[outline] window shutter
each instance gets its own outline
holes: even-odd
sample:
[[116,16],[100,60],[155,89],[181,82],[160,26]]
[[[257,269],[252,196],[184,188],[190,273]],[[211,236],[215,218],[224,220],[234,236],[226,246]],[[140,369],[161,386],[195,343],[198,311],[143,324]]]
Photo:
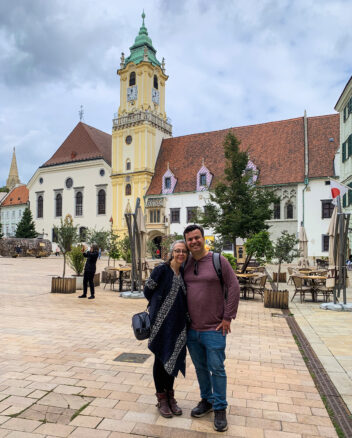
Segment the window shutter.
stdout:
[[345,193],[343,196],[343,202],[342,202],[344,209],[346,207],[347,201],[347,197]]
[[352,187],[352,183],[349,183],[348,185],[351,189],[351,190],[348,190],[348,205],[351,205],[352,203]]
[[342,162],[345,162],[346,160],[346,143],[345,141],[342,145]]

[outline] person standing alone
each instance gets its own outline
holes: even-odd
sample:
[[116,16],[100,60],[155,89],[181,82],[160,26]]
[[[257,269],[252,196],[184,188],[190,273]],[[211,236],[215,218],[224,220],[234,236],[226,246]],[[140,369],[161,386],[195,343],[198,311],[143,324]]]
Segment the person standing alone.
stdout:
[[87,298],[87,288],[89,283],[90,291],[90,296],[88,299],[95,299],[94,282],[94,275],[96,271],[96,264],[98,257],[98,246],[95,244],[93,244],[89,251],[85,251],[83,254],[87,259],[85,264],[83,280],[83,294],[77,298]]
[[197,225],[189,225],[184,231],[184,237],[188,248],[191,254],[186,264],[184,272],[184,278],[187,289],[187,301],[191,324],[187,338],[187,346],[195,368],[200,389],[201,400],[191,412],[192,417],[201,417],[214,410],[214,430],[222,432],[227,430],[226,410],[227,406],[226,393],[227,379],[224,364],[225,359],[226,337],[231,331],[230,327],[232,319],[236,317],[240,293],[239,283],[229,262],[222,255],[220,257],[223,285],[220,280],[215,269],[212,253],[205,248],[204,229]]

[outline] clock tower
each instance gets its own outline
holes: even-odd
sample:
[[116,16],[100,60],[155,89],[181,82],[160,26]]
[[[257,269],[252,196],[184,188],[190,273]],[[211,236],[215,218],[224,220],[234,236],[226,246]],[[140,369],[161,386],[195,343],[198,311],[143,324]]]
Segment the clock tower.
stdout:
[[113,228],[117,233],[124,234],[127,230],[124,218],[125,209],[134,209],[136,198],[140,198],[143,211],[144,211],[144,196],[153,176],[155,164],[162,140],[172,136],[172,127],[167,118],[165,110],[165,84],[168,78],[165,72],[164,58],[161,64],[156,57],[156,51],[153,46],[144,23],[145,16],[144,11],[142,15],[143,22],[134,43],[130,48],[130,55],[126,58],[122,52],[120,67],[117,73],[120,77],[120,104],[117,116],[113,121],[112,138],[112,166]]

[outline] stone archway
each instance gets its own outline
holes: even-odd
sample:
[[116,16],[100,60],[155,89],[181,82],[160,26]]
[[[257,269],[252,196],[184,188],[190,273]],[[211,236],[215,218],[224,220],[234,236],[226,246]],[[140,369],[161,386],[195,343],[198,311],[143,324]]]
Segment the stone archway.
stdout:
[[162,254],[162,244],[161,246],[162,239],[164,235],[159,231],[154,230],[149,233],[148,234],[148,240],[154,243],[154,250],[152,255],[151,253],[152,258],[161,258]]

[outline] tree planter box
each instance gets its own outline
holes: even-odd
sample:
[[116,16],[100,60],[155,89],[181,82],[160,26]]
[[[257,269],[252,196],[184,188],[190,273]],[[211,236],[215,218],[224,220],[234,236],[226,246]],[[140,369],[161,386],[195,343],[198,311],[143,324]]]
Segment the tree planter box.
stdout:
[[75,293],[76,291],[76,278],[72,278],[52,277],[51,293]]
[[71,277],[76,279],[76,290],[83,290],[83,276],[79,275],[81,276],[74,275]]
[[289,294],[288,290],[281,291],[277,291],[267,290],[267,288],[264,292],[264,307],[273,308],[288,309]]
[[[282,282],[286,283],[286,272],[280,272],[279,279],[279,283]],[[278,274],[277,272],[273,272],[273,282],[277,282],[277,274]]]
[[94,285],[95,287],[100,286],[100,273],[95,273],[94,278]]

